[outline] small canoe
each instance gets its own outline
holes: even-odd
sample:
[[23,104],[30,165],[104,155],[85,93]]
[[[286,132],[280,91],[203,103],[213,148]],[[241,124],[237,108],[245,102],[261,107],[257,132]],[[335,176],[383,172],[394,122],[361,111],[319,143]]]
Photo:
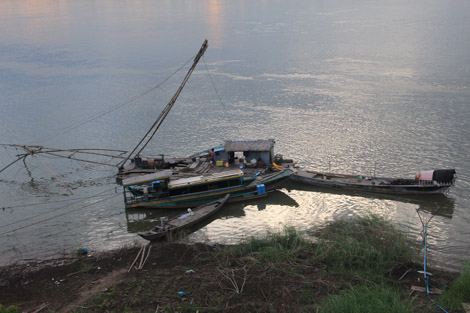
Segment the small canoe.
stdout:
[[434,194],[441,194],[448,190],[454,183],[456,178],[456,173],[454,169],[446,169],[442,170],[422,171],[413,179],[398,178],[376,177],[357,175],[338,174],[301,170],[291,176],[292,180],[315,186],[324,187],[328,187],[389,194],[413,194],[417,195]]
[[231,194],[227,194],[224,198],[205,204],[199,206],[193,209],[189,209],[186,213],[179,215],[168,220],[162,220],[160,224],[145,232],[139,233],[139,236],[147,240],[152,241],[165,238],[170,234],[174,234],[182,230],[190,228],[211,216],[220,210],[229,198]]

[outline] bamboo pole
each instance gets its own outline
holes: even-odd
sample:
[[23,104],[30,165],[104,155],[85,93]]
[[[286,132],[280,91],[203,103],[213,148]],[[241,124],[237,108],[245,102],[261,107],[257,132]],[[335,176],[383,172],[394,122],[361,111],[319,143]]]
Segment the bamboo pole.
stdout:
[[95,161],[88,160],[84,159],[74,158],[66,156],[64,156],[48,152],[40,152],[49,155],[50,155],[61,158],[69,159],[77,161],[91,163],[96,164],[109,166],[116,167],[116,164],[112,164]]
[[146,250],[147,246],[143,246],[143,251],[141,257],[141,259],[139,265],[137,269],[140,269],[138,270],[142,269],[142,264],[145,257]]
[[[92,152],[88,151],[90,149],[63,149],[49,148],[45,148],[45,147],[41,149],[44,150],[51,150],[48,152],[70,152],[82,154],[86,154],[102,156],[108,157],[125,159],[125,157],[124,156],[108,154],[100,153],[96,152]],[[128,151],[115,151],[124,153]],[[98,150],[96,151],[100,151],[102,150]]]
[[143,249],[143,246],[142,246],[133,262],[132,263],[128,270],[129,273],[136,262]]
[[151,248],[152,247],[150,243],[148,246],[148,250],[147,255],[143,263],[142,262],[142,266],[141,269],[145,264],[146,262],[149,257]]

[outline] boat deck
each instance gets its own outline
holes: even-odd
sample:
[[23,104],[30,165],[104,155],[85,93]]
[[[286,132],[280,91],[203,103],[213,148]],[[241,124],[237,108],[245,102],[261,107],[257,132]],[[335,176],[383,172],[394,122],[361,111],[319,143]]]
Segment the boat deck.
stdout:
[[[423,180],[399,178],[391,178],[341,174],[325,173],[305,170],[301,170],[292,176],[292,180],[299,182],[320,187],[330,187],[382,193],[409,194],[437,194],[444,193],[452,186],[455,179],[445,182],[439,182],[432,180]],[[451,172],[454,170],[439,170],[444,172],[448,171]]]
[[[181,163],[176,166],[170,167],[173,171],[172,179],[177,179],[187,177],[198,176],[202,174],[209,174],[220,173],[228,171],[238,170],[242,170],[244,175],[250,176],[255,174],[259,172],[264,172],[267,168],[247,167],[240,168],[240,165],[232,164],[228,166],[215,166],[211,167],[210,161],[197,161],[195,162],[185,163]],[[127,166],[118,174],[118,178],[122,179],[137,176],[153,173],[161,169],[149,168],[143,168],[137,167],[133,162]]]
[[419,185],[419,183],[414,180],[401,178],[397,179],[393,179],[381,177],[375,177],[356,175],[358,176],[353,175],[326,173],[325,173],[302,170],[297,172],[295,176],[321,181],[328,183],[328,182],[333,183],[337,182],[338,183],[356,185],[372,186],[395,185],[393,184],[402,185]]

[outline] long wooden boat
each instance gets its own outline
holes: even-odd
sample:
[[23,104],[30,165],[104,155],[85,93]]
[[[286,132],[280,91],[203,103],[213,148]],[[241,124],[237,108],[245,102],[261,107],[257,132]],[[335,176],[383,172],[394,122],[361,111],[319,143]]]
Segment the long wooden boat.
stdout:
[[445,192],[455,183],[456,177],[456,171],[452,169],[422,171],[413,179],[398,178],[376,177],[357,175],[338,174],[305,170],[300,170],[290,178],[295,181],[304,183],[315,186],[339,188],[379,193],[402,194],[414,194],[418,195],[427,194],[441,194]]
[[165,238],[170,235],[190,228],[218,212],[222,208],[229,198],[231,194],[227,194],[224,198],[199,206],[192,210],[190,209],[185,213],[172,218],[168,220],[162,218],[160,224],[145,232],[139,233],[139,236],[147,240],[152,241]]
[[233,202],[262,197],[266,196],[267,192],[276,188],[293,174],[294,170],[287,168],[263,174],[259,172],[251,176],[247,176],[240,170],[225,171],[221,172],[182,178],[176,178],[172,177],[172,170],[166,170],[137,177],[133,177],[123,180],[125,206],[127,209],[140,207],[149,208],[183,208],[194,207],[208,203],[230,194],[228,201]]

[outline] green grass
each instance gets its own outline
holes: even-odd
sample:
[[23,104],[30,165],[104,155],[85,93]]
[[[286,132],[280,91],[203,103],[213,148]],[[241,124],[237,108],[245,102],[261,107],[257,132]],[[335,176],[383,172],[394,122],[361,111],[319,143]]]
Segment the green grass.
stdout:
[[245,243],[223,249],[222,254],[229,254],[236,257],[243,256],[251,256],[262,262],[269,262],[274,263],[286,261],[293,259],[298,252],[307,249],[311,250],[312,243],[307,240],[293,227],[286,227],[280,232],[270,232],[263,237],[252,237]]
[[369,216],[350,219],[346,221],[335,221],[315,232],[318,241],[316,245],[315,258],[318,262],[322,263],[328,271],[348,276],[362,277],[379,283],[385,275],[389,274],[395,269],[417,259],[417,242],[395,228],[389,221],[374,215]]
[[12,306],[4,307],[4,306],[0,304],[0,313],[21,313],[21,309],[20,308],[16,306]]
[[334,295],[329,297],[321,303],[320,308],[316,311],[319,313],[372,313],[376,312],[387,313],[409,313],[413,312],[412,303],[406,300],[404,296],[394,289],[383,285],[374,287],[364,286],[358,287],[338,295]]
[[314,242],[307,239],[293,227],[286,227],[279,233],[270,232],[264,238],[251,237],[247,242],[237,245],[220,249],[217,257],[226,265],[231,263],[235,259],[239,260],[244,257],[249,257],[261,263],[268,263],[285,271],[289,269],[285,264],[298,261],[303,264],[312,263],[321,265],[325,272],[342,275],[345,282],[350,279],[380,283],[389,276],[394,270],[413,262],[419,261],[418,254],[419,243],[406,234],[399,230],[389,221],[374,214],[345,220],[334,221],[312,233],[318,239]]
[[470,303],[470,263],[466,263],[460,276],[452,283],[451,287],[447,290],[437,299],[437,303],[441,306],[448,310],[452,310],[452,312],[464,312],[464,307],[463,309],[462,303]]

